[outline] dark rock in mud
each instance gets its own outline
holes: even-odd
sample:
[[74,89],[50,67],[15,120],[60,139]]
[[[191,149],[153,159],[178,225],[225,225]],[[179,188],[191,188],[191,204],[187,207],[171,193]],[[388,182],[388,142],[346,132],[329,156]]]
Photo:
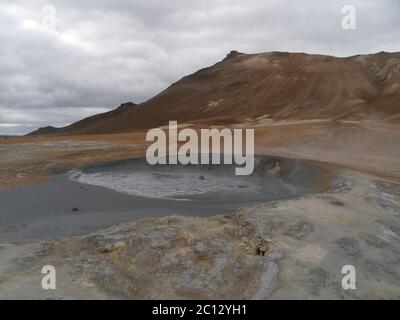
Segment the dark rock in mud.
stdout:
[[351,180],[340,177],[339,177],[335,179],[332,184],[332,193],[345,193],[351,191],[353,187],[353,184]]

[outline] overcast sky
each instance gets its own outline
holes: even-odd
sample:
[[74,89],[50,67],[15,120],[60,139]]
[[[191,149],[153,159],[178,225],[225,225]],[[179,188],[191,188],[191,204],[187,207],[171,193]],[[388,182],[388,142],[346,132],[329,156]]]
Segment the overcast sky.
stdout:
[[[382,51],[400,51],[400,0],[392,0],[222,0],[52,0],[0,0],[0,134],[23,134],[45,125],[62,126],[90,115],[109,110],[126,101],[142,102],[156,94],[183,76],[223,59],[231,49],[247,53],[274,51],[290,51],[328,54],[341,56]],[[356,30],[343,30],[341,23],[343,17],[342,10],[343,5],[353,5],[356,9]],[[44,5],[52,5],[55,9],[55,21],[51,11]]]

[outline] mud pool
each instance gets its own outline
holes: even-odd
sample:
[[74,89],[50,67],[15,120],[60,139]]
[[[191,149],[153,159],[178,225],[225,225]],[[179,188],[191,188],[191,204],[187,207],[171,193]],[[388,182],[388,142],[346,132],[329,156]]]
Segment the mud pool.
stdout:
[[250,176],[235,176],[235,165],[167,165],[150,166],[144,159],[137,159],[98,166],[91,166],[57,175],[45,182],[13,188],[0,192],[0,238],[43,239],[85,234],[120,223],[139,218],[164,216],[173,214],[197,216],[207,216],[230,213],[239,208],[251,207],[264,202],[299,197],[306,194],[322,192],[326,187],[329,174],[328,170],[315,163],[301,160],[261,156],[256,158],[254,174]]

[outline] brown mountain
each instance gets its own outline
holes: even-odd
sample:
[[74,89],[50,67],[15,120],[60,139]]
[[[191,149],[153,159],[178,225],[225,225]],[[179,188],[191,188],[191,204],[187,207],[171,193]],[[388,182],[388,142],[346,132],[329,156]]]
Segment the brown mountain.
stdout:
[[63,128],[48,127],[40,129],[30,134],[90,134],[126,132],[165,125],[170,120],[176,120],[180,122],[215,124],[238,123],[259,117],[270,117],[276,120],[291,119],[325,119],[372,120],[400,122],[400,53],[381,53],[340,58],[331,56],[296,53],[276,52],[256,54],[245,54],[232,51],[224,60],[183,78],[156,96],[139,105],[127,103],[112,111],[90,117]]

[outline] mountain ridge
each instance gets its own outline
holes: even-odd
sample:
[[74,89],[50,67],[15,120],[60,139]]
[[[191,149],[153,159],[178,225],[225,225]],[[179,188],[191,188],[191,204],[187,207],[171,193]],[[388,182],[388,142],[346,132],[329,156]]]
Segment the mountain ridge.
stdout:
[[325,119],[370,120],[400,122],[400,53],[381,52],[374,54],[356,55],[348,57],[336,57],[327,55],[283,52],[274,52],[247,54],[232,50],[223,60],[182,78],[152,98],[138,105],[132,103],[124,104],[111,111],[89,117],[62,128],[47,127],[34,131],[29,135],[66,134],[100,134],[128,132],[166,125],[170,119],[185,122],[212,124],[229,124],[242,122],[246,119],[265,117],[277,120],[310,119]]

